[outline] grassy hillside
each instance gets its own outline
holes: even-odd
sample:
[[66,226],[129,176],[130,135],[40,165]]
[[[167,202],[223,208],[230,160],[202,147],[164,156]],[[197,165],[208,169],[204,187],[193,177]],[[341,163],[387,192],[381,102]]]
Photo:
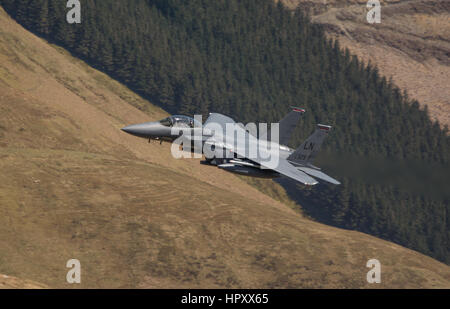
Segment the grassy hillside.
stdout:
[[[389,174],[380,175],[380,169],[373,169],[373,176],[379,180],[373,183],[364,172],[354,178],[344,173],[335,173],[343,185],[333,186],[320,185],[309,191],[298,190],[288,191],[293,199],[307,202],[311,207],[303,207],[302,211],[323,223],[371,234],[418,251],[450,264],[450,237],[448,233],[450,206],[448,198],[444,195],[429,196],[405,184],[439,178],[441,183],[450,183],[450,137],[417,101],[408,98],[389,78],[383,77],[374,65],[367,65],[347,50],[342,50],[338,41],[327,39],[323,25],[311,23],[302,10],[291,11],[271,0],[239,0],[217,1],[195,0],[143,0],[127,1],[99,0],[87,1],[82,7],[83,23],[70,25],[66,21],[66,8],[57,0],[0,0],[6,11],[25,28],[66,48],[76,56],[108,74],[167,111],[174,113],[195,113],[222,112],[240,121],[277,122],[291,106],[302,106],[308,110],[295,130],[290,146],[298,146],[313,130],[317,123],[333,124],[332,138],[327,139],[322,151],[346,158],[336,166],[327,166],[325,171],[331,173],[344,165],[362,171],[355,161],[369,166],[374,160],[389,162],[415,162],[394,173],[407,176],[398,184],[392,183]],[[78,91],[76,81],[70,78],[62,80],[69,89]],[[426,175],[422,177],[423,168],[438,165],[444,168],[425,169]],[[349,155],[356,156],[356,160],[349,160]]]
[[12,277],[5,275],[1,275],[0,273],[0,289],[37,289],[48,288],[45,285],[28,280],[19,279],[14,277]]
[[[200,165],[197,160],[176,160],[171,157],[169,144],[148,143],[123,133],[119,129],[127,124],[162,118],[165,113],[142,99],[123,86],[71,56],[60,48],[50,45],[21,28],[0,8],[0,273],[38,282],[51,287],[66,288],[72,287],[65,282],[67,260],[74,258],[81,260],[83,288],[179,288],[184,287],[267,288],[336,287],[357,288],[450,287],[450,267],[416,252],[362,233],[337,229],[308,220],[286,206],[261,193],[237,177],[215,168]],[[375,257],[382,262],[382,283],[377,286],[366,284],[366,261]]]

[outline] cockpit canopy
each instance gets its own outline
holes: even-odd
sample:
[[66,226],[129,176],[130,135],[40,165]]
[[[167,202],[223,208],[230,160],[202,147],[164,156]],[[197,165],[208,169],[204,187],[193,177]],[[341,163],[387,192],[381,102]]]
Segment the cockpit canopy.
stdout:
[[202,124],[196,120],[194,118],[183,115],[174,115],[160,121],[161,124],[168,127],[188,127],[192,128],[197,127],[202,127]]

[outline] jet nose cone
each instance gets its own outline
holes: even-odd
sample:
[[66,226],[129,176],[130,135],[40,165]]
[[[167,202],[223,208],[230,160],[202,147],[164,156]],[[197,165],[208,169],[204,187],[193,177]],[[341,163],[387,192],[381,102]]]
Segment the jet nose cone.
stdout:
[[137,126],[135,125],[130,125],[128,126],[127,126],[121,129],[122,131],[127,133],[130,134],[134,135],[138,133],[139,131]]
[[121,130],[127,133],[132,134],[133,134],[133,133],[135,129],[135,125],[131,125],[129,126],[123,127]]
[[157,122],[146,122],[148,123],[136,124],[127,126],[121,129],[123,131],[129,134],[140,137],[150,137],[156,135],[158,135],[159,131],[161,125]]

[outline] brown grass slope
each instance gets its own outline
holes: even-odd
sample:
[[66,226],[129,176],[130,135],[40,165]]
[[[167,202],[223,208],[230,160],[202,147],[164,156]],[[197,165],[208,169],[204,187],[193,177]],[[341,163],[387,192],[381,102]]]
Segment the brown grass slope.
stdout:
[[200,165],[197,160],[176,160],[171,157],[169,144],[148,143],[119,131],[125,125],[163,117],[165,113],[142,99],[118,83],[57,48],[27,32],[0,10],[0,273],[42,283],[50,287],[67,288],[74,287],[66,283],[66,262],[73,257],[81,261],[82,283],[75,287],[94,288],[176,288],[189,287],[212,288],[317,288],[328,287],[363,288],[375,287],[366,282],[366,260],[376,258],[382,262],[382,283],[376,287],[392,288],[415,287],[450,287],[450,267],[418,253],[361,233],[337,229],[310,221],[288,207],[263,194],[239,178],[214,168]]
[[37,283],[29,280],[25,280],[5,275],[0,274],[0,289],[43,289],[48,288],[47,286],[40,283]]
[[294,8],[300,5],[303,9],[311,12],[312,20],[325,26],[328,35],[338,39],[342,47],[346,47],[366,63],[370,62],[378,67],[382,75],[392,78],[395,84],[408,92],[409,96],[428,106],[431,118],[439,120],[441,124],[450,126],[450,2],[445,0],[381,0],[381,24],[369,24],[366,19],[368,9],[366,0],[282,0],[290,8]]

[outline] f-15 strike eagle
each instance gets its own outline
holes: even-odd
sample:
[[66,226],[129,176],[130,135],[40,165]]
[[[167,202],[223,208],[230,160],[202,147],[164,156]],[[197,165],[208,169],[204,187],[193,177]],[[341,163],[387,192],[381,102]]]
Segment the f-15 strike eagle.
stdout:
[[[123,131],[132,135],[152,140],[175,142],[179,141],[182,136],[185,141],[194,142],[200,140],[200,147],[196,148],[184,148],[194,152],[204,154],[206,159],[200,163],[215,166],[227,171],[248,176],[264,178],[273,178],[285,176],[295,180],[305,185],[314,185],[318,183],[317,178],[336,185],[341,183],[326,174],[312,164],[325,138],[331,130],[331,126],[318,124],[315,131],[295,150],[286,146],[294,129],[305,110],[300,108],[293,108],[279,123],[279,136],[275,135],[275,140],[271,131],[260,132],[259,136],[238,124],[231,118],[218,113],[210,113],[208,118],[204,124],[194,118],[182,115],[174,115],[159,121],[132,125],[122,128]],[[248,151],[254,148],[258,151]]]

